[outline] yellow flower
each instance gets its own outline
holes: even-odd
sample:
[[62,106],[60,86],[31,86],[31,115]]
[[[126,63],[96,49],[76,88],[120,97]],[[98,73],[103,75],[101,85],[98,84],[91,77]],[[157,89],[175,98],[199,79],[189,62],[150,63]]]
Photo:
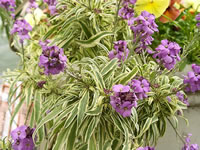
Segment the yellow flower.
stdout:
[[135,11],[139,14],[143,11],[148,11],[150,13],[154,14],[156,18],[160,17],[166,10],[168,7],[170,3],[170,0],[137,0],[136,4],[135,5]]

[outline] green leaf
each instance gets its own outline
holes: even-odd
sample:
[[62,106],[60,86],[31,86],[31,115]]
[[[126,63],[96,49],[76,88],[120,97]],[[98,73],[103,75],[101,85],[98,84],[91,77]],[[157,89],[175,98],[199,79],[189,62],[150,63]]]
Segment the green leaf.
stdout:
[[59,150],[64,149],[64,145],[66,140],[66,135],[68,134],[69,130],[69,128],[62,128],[58,134],[57,138],[53,147],[53,150]]
[[34,119],[36,122],[37,123],[39,118],[40,112],[41,107],[40,109],[41,101],[41,95],[38,90],[35,92],[34,105]]
[[121,84],[126,85],[129,81],[135,77],[138,72],[138,67],[134,67],[132,71],[128,73],[125,77],[123,77],[120,81]]
[[87,37],[88,38],[90,38],[92,35],[87,26],[84,22],[80,21],[78,21],[79,24]]
[[64,126],[66,128],[68,128],[71,124],[76,116],[77,116],[78,106],[79,105],[76,105],[73,110],[72,110],[70,114],[66,120]]
[[113,35],[113,33],[111,32],[106,31],[102,31],[98,33],[90,38],[91,39],[85,40],[76,40],[76,43],[81,46],[84,47],[91,48],[89,47],[94,47],[99,43],[101,39],[107,36]]
[[34,90],[34,84],[31,83],[33,82],[28,82],[25,87],[25,93],[26,99],[25,97],[27,104],[27,106],[29,106],[32,99],[33,94]]
[[92,109],[92,110],[87,111],[86,114],[90,116],[96,116],[102,113],[102,109],[103,109],[102,105],[98,106],[97,107]]
[[103,76],[107,74],[108,72],[112,70],[113,72],[118,65],[118,59],[114,58],[116,59],[112,59],[102,70],[101,73]]
[[101,88],[102,92],[105,88],[105,85],[102,75],[99,71],[98,68],[93,65],[92,67],[91,65],[92,72],[95,74],[91,74],[90,72],[91,77],[92,76],[96,83],[100,90]]
[[43,125],[56,117],[63,111],[61,107],[58,107],[56,108],[49,113],[46,115],[48,116],[46,116],[41,120],[37,126],[37,128],[36,128],[34,133],[33,136],[34,138],[35,136],[38,131]]
[[45,133],[44,129],[44,126],[43,126],[38,130],[37,135],[37,140],[36,145],[42,144],[41,143],[43,140],[45,135],[44,131]]
[[89,141],[88,146],[88,150],[97,150],[97,149],[96,145],[97,147],[95,136],[93,134]]
[[99,122],[100,118],[98,117],[93,117],[93,118],[90,122],[87,128],[85,136],[85,141],[88,142],[88,141],[94,132],[94,131],[96,128]]
[[11,118],[10,122],[10,126],[11,126],[15,117],[19,111],[21,107],[25,100],[25,97],[22,97],[19,101],[19,102],[14,110],[14,112]]
[[117,119],[114,115],[115,114],[111,115],[111,117],[116,127],[123,133],[124,132],[121,124],[119,120],[118,121],[118,117]]
[[74,147],[76,136],[77,127],[77,123],[76,122],[72,124],[72,129],[71,127],[67,140],[66,138],[67,144],[67,149],[72,150],[74,149]]
[[85,90],[81,99],[80,100],[78,108],[77,122],[78,126],[79,127],[83,120],[83,118],[87,109],[88,104],[89,100],[89,92],[86,90]]
[[114,140],[107,140],[104,144],[103,150],[112,150],[112,146],[111,148],[113,141]]
[[152,124],[158,121],[158,117],[157,119],[156,115],[152,116],[154,117],[148,118],[147,118],[144,124],[142,130],[141,128],[140,133],[136,138],[142,137],[141,136],[150,128],[151,124]]
[[[9,94],[7,95],[9,95],[8,99],[8,103],[11,103],[12,98],[16,92],[16,90],[21,86],[19,86],[16,88],[15,89],[16,83],[20,80],[18,80],[22,74],[20,74],[20,75],[16,77],[14,81],[12,83],[9,90]],[[13,88],[15,88],[14,92],[13,89]]]

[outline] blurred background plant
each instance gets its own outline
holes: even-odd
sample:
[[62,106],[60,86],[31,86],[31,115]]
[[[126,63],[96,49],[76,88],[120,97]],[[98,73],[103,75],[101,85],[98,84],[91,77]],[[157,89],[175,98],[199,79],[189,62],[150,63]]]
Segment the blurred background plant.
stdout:
[[159,43],[161,39],[169,39],[169,40],[177,42],[182,48],[190,43],[192,43],[192,47],[190,47],[186,53],[187,53],[187,56],[182,63],[180,67],[180,71],[184,69],[186,64],[191,64],[193,63],[200,64],[200,42],[198,39],[198,37],[193,38],[193,37],[195,33],[200,31],[196,28],[196,20],[195,18],[198,13],[197,11],[191,10],[191,8],[186,8],[188,9],[184,9],[180,15],[178,16],[176,20],[170,22],[164,23],[163,23],[158,20],[157,19],[157,23],[159,27],[159,33],[155,33],[154,36],[155,40],[154,43],[154,47],[156,47],[158,43]]

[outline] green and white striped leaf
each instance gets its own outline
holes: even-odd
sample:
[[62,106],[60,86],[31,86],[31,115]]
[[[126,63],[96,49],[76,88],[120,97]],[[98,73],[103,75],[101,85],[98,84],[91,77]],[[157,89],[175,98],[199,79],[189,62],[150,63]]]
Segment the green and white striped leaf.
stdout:
[[81,99],[80,100],[78,108],[77,121],[78,127],[79,127],[83,120],[83,118],[87,110],[87,108],[89,100],[89,93],[86,89],[83,93],[83,95]]
[[37,128],[36,128],[34,133],[33,136],[34,138],[36,134],[41,127],[46,123],[58,116],[63,110],[59,107],[58,107],[56,108],[49,113],[41,120],[37,126]]
[[110,36],[114,34],[111,32],[105,31],[101,31],[103,32],[100,32],[93,36],[87,40],[76,40],[76,43],[81,46],[84,47],[88,48],[93,47],[94,47],[99,43],[101,39],[107,36]]
[[113,59],[108,63],[107,63],[105,67],[102,69],[101,73],[104,77],[108,72],[112,71],[116,71],[115,70],[118,65],[118,59]]
[[120,83],[124,85],[126,85],[130,80],[131,82],[131,78],[132,80],[136,75],[138,72],[138,67],[134,67],[132,71],[128,73],[127,74],[127,75],[120,80]]

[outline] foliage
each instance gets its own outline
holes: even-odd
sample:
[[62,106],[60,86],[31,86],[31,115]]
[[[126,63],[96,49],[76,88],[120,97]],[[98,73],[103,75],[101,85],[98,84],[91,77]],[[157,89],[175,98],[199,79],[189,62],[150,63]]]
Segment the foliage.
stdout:
[[[173,121],[172,125],[177,127],[178,121],[178,117],[184,118],[183,111],[187,106],[177,98],[176,92],[183,90],[183,79],[173,75],[181,63],[177,65],[175,70],[170,71],[160,66],[146,53],[137,54],[134,52],[138,42],[132,43],[133,37],[132,33],[124,20],[118,18],[117,13],[119,9],[119,2],[114,0],[105,1],[101,0],[62,0],[57,4],[58,15],[52,16],[47,15],[46,19],[41,19],[30,34],[31,38],[23,46],[18,54],[22,57],[21,68],[6,73],[4,77],[11,85],[9,96],[9,104],[12,105],[20,96],[20,101],[16,107],[11,120],[10,125],[24,102],[29,108],[30,121],[28,124],[32,127],[36,127],[33,137],[37,136],[36,145],[45,145],[45,149],[59,150],[64,149],[71,150],[75,149],[80,150],[105,150],[109,149],[118,150],[124,150],[135,149],[143,145],[156,145],[158,138],[164,136],[167,125],[167,121]],[[120,84],[127,84],[132,79],[140,76],[144,77],[150,82],[151,90],[148,94],[148,98],[138,101],[138,108],[132,108],[132,116],[124,118],[115,111],[110,104],[110,95],[104,90],[111,90],[113,85]],[[67,66],[64,72],[57,75],[51,75],[47,76],[42,73],[43,70],[38,66],[39,58],[42,52],[39,42],[47,39],[51,39],[51,45],[55,44],[64,49],[64,52],[68,59]],[[127,60],[121,63],[116,59],[109,60],[108,55],[109,51],[113,49],[113,42],[118,40],[124,40],[128,41],[128,46],[130,50],[130,54]],[[182,58],[186,57],[186,53],[194,44],[185,42],[183,48],[183,53]],[[43,88],[39,88],[37,83],[41,81],[46,81]],[[17,38],[12,44],[16,47],[21,48]],[[157,39],[162,39],[167,37],[168,32]],[[20,88],[20,93],[14,98],[15,92]],[[167,96],[171,97],[172,101],[169,103]],[[158,41],[155,41],[153,47],[158,45]],[[163,26],[161,33],[167,29]],[[191,41],[195,39],[191,34]],[[178,111],[183,115],[177,115]],[[160,34],[154,36],[157,37],[162,35]],[[169,41],[174,36],[170,36]]]
[[6,138],[2,139],[0,139],[0,149],[3,150],[11,150],[11,142]]

